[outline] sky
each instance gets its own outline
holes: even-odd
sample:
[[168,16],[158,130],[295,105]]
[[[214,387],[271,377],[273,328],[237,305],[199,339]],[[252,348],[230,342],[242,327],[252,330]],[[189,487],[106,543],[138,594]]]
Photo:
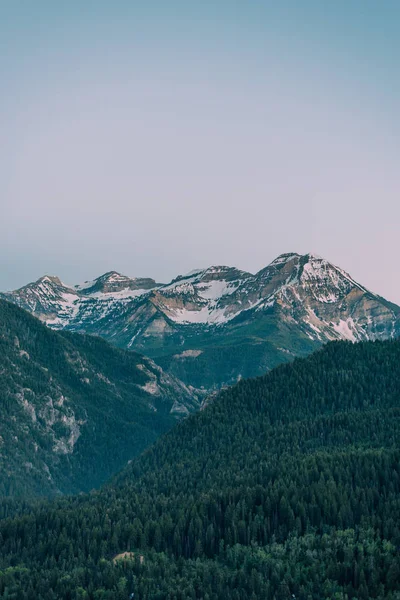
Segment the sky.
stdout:
[[0,0],[0,290],[15,289],[48,273],[73,285],[111,270],[164,282],[196,268],[225,263],[255,273],[283,252],[318,253],[348,271],[359,282],[400,305],[399,249],[400,215],[400,2],[396,0],[248,0],[156,1]]

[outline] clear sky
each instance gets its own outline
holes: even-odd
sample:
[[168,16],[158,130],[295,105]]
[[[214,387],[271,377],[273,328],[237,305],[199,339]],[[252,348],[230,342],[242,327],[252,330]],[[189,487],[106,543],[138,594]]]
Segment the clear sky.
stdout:
[[224,263],[255,272],[283,252],[315,252],[342,266],[364,285],[400,304],[399,250],[400,246],[400,2],[396,0],[239,0],[148,0],[144,1],[100,0],[0,0],[0,290],[15,288],[46,274],[56,274],[69,283],[78,283],[114,269],[131,276],[150,276],[162,282],[198,267]]

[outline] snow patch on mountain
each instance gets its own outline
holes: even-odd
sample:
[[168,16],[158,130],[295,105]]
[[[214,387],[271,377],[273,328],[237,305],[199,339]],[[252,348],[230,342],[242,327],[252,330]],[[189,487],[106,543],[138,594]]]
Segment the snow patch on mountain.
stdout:
[[119,300],[136,298],[150,292],[148,289],[137,289],[133,290],[128,288],[123,289],[115,292],[102,292],[100,291],[90,294],[90,299],[104,300],[108,302],[110,299],[115,300]]
[[171,317],[176,323],[209,324],[220,324],[228,321],[230,317],[227,316],[224,309],[213,309],[207,306],[206,306],[198,310],[190,310],[183,308],[177,309],[172,313]]
[[356,325],[351,317],[345,320],[341,319],[338,323],[333,323],[333,328],[339,335],[342,339],[346,339],[353,342],[357,341],[358,338]]
[[232,294],[238,287],[239,283],[235,284],[224,280],[214,280],[210,282],[200,286],[198,286],[198,294],[203,298],[210,300],[217,300],[223,296]]

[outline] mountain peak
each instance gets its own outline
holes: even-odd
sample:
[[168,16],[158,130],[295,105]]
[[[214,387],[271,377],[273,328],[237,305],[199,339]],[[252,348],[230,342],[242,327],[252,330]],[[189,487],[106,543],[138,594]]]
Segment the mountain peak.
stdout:
[[43,276],[37,280],[37,283],[44,282],[49,282],[54,283],[58,285],[63,285],[59,277],[57,276],[49,275],[45,275]]
[[17,293],[21,292],[22,293],[32,291],[42,287],[55,289],[54,288],[66,289],[64,290],[70,289],[70,287],[62,282],[58,276],[50,275],[46,274],[35,281],[27,284],[16,290]]
[[128,277],[114,270],[105,273],[96,279],[99,280],[105,280],[110,281],[124,279],[128,279]]
[[269,264],[272,265],[278,265],[287,263],[296,258],[300,258],[300,255],[297,253],[285,253],[280,255]]
[[222,279],[228,281],[244,279],[251,276],[251,274],[236,268],[224,265],[213,265],[208,268],[203,272],[202,279],[205,280],[218,279]]
[[87,281],[83,284],[75,286],[76,290],[85,294],[86,295],[90,295],[97,292],[106,293],[110,293],[119,292],[123,290],[137,290],[141,289],[145,290],[154,288],[158,285],[153,278],[131,278],[118,272],[113,270],[105,273],[92,281]]
[[310,261],[322,261],[329,262],[321,256],[317,254],[313,253],[307,253],[307,254],[303,256],[307,257]]
[[317,261],[318,262],[322,261],[328,263],[326,259],[319,255],[315,253],[309,252],[302,255],[298,253],[294,252],[290,252],[288,253],[284,253],[280,255],[270,263],[271,264],[267,266],[275,266],[285,264],[292,261],[296,259],[301,259],[303,263],[304,261],[311,262]]
[[175,288],[177,285],[186,284],[190,284],[207,283],[212,281],[229,282],[244,280],[252,276],[252,274],[230,266],[222,265],[213,265],[203,269],[196,269],[184,275],[180,275],[172,280],[165,288],[169,289]]

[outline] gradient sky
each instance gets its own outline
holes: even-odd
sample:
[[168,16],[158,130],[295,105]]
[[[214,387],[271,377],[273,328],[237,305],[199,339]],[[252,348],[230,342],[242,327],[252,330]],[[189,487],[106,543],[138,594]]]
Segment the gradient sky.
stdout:
[[400,305],[399,249],[400,245],[400,2],[396,0],[279,0],[125,1],[0,0],[0,290],[16,288],[45,274],[56,274],[69,283],[78,283],[114,269],[131,276],[150,276],[162,282],[198,267],[224,263],[255,272],[283,252],[315,252],[340,265],[366,286]]

